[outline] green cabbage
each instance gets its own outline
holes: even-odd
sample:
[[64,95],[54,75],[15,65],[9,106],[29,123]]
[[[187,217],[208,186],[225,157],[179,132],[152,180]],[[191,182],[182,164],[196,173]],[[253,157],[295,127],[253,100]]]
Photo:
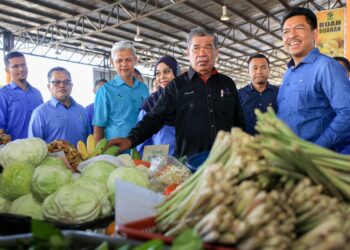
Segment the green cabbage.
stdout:
[[97,161],[92,163],[87,166],[82,170],[82,174],[83,176],[92,178],[104,184],[105,185],[107,185],[107,181],[109,176],[112,171],[116,169],[116,167],[110,163],[102,160],[103,161]]
[[40,166],[59,166],[66,169],[67,168],[65,164],[62,159],[55,157],[51,157],[49,156],[44,159],[44,160],[40,162]]
[[15,161],[21,161],[30,163],[35,166],[39,165],[42,160],[46,157],[48,153],[48,149],[46,143],[42,139],[38,138],[29,138],[25,139],[18,139],[11,142],[5,145],[0,151],[0,163],[5,169],[11,163]]
[[79,223],[88,221],[96,219],[100,215],[101,211],[100,203],[96,195],[91,190],[72,184],[67,184],[54,193],[48,196],[44,201],[42,207],[42,211],[45,218],[51,220],[58,221],[66,223]]
[[116,158],[121,161],[122,161],[124,165],[122,166],[129,167],[134,167],[136,166],[133,160],[132,161],[132,157],[128,154],[120,154],[122,155],[118,155]]
[[148,178],[148,175],[143,172],[143,171],[138,169],[135,167],[121,167],[123,168],[118,168],[113,171],[110,175],[108,179],[107,186],[109,198],[111,199],[112,205],[113,207],[115,204],[115,188],[116,190],[115,183],[115,179],[119,178],[119,179],[130,182],[137,185],[147,188],[151,187],[150,186],[150,182]]
[[11,162],[4,170],[2,176],[0,180],[0,195],[7,199],[11,201],[17,199],[18,197],[22,196],[31,192],[31,185],[32,177],[35,167],[29,163],[23,162]]
[[4,213],[8,212],[8,210],[11,204],[11,202],[3,197],[0,196],[0,212]]
[[32,182],[31,186],[34,197],[38,200],[42,202],[47,196],[55,192],[59,188],[64,185],[72,182],[73,178],[72,176],[72,172],[65,167],[56,164],[51,166],[49,165],[42,165],[38,166],[35,170],[32,178]]
[[99,201],[101,206],[101,214],[104,215],[110,214],[112,211],[112,207],[107,194],[107,188],[105,184],[103,184],[96,180],[88,177],[80,177],[74,181],[74,185],[78,186],[80,188],[85,188],[91,191],[95,194]]
[[36,200],[34,198],[31,193],[26,195],[22,196],[17,199],[13,201],[9,209],[9,213],[22,215],[29,216],[35,219],[42,220],[43,220],[43,216],[41,210],[41,204]]

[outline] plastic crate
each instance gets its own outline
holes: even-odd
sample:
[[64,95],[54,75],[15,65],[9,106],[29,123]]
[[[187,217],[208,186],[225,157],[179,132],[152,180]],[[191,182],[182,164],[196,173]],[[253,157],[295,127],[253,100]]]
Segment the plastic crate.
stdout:
[[[63,230],[62,232],[65,239],[71,242],[69,249],[76,249],[93,250],[97,248],[102,242],[106,242],[111,250],[116,248],[124,245],[128,245],[132,247],[135,247],[144,243],[144,242],[126,239],[119,237],[112,237],[101,234],[99,234],[88,232],[72,230]],[[19,234],[7,236],[0,236],[0,246],[4,248],[13,249],[27,249],[33,240],[33,233],[28,233],[26,234]],[[18,245],[21,244],[21,246]]]
[[207,158],[209,154],[209,151],[205,151],[191,156],[186,159],[185,164],[191,171],[193,173],[197,171],[198,167],[200,167],[204,162]]
[[[31,222],[32,218],[27,216],[13,214],[5,213],[0,213],[0,236],[17,234],[30,233],[31,231]],[[96,219],[92,221],[70,224],[57,221],[45,221],[52,224],[56,227],[60,229],[71,230],[78,230],[97,229],[104,228],[113,221],[115,220],[115,216],[113,212],[113,214],[107,215]]]
[[[168,237],[158,233],[154,233],[156,224],[155,217],[149,217],[144,219],[135,221],[118,226],[117,231],[119,234],[127,238],[138,240],[142,240],[159,239],[168,244],[172,243],[173,239],[172,237]],[[208,244],[204,244],[204,248],[208,250],[238,250],[232,246],[223,246]]]

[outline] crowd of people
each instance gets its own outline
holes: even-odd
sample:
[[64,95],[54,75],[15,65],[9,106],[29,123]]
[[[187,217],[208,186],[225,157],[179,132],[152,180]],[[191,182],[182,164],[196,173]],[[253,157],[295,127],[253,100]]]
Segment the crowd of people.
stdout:
[[48,143],[59,138],[76,145],[79,140],[85,140],[91,132],[97,141],[105,137],[109,141],[109,145],[118,145],[123,152],[135,147],[142,153],[146,145],[169,145],[169,154],[179,157],[187,156],[210,150],[219,130],[230,131],[232,127],[239,127],[252,135],[256,134],[255,128],[256,118],[253,110],[259,109],[264,113],[270,105],[280,118],[301,138],[344,154],[350,154],[350,63],[345,57],[331,58],[321,53],[314,45],[317,38],[317,20],[315,15],[310,9],[298,7],[291,10],[284,16],[281,26],[284,48],[291,57],[280,88],[269,82],[270,62],[267,56],[259,53],[251,55],[247,62],[247,69],[250,80],[247,86],[237,90],[236,85],[231,78],[219,72],[214,66],[219,53],[218,40],[214,32],[199,27],[191,30],[187,38],[187,53],[190,65],[186,72],[182,72],[176,59],[168,55],[159,58],[155,66],[154,75],[154,91],[151,93],[143,81],[141,73],[136,69],[137,58],[135,49],[131,42],[123,41],[115,43],[111,50],[111,63],[118,74],[110,81],[102,79],[95,82],[93,90],[96,95],[94,103],[85,108],[75,102],[71,95],[73,83],[69,70],[61,67],[55,67],[48,72],[48,89],[51,94],[50,100],[44,103],[40,92],[27,82],[28,69],[24,55],[16,51],[8,53],[4,58],[6,70],[11,77],[11,83],[0,89],[0,129],[11,135],[13,140],[29,137],[40,137]]

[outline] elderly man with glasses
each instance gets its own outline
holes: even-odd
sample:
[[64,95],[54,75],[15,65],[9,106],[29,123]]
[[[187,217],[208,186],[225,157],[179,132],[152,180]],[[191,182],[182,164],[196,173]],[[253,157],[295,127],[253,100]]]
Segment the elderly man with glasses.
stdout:
[[70,72],[64,68],[60,67],[52,68],[48,73],[48,88],[51,93],[51,99],[38,107],[33,111],[29,125],[28,137],[40,137],[48,143],[58,139],[66,140],[76,146],[79,140],[86,141],[87,137],[91,132],[88,120],[88,114],[85,108],[74,101],[74,100],[71,96],[70,97],[73,85],[71,78]]
[[0,89],[0,129],[2,129],[13,138],[11,140],[26,138],[28,133],[28,127],[30,118],[33,110],[38,106],[43,103],[43,99],[39,90],[31,86],[27,81],[28,70],[25,57],[22,53],[15,51],[9,53],[4,57],[5,69],[11,78],[11,82]]

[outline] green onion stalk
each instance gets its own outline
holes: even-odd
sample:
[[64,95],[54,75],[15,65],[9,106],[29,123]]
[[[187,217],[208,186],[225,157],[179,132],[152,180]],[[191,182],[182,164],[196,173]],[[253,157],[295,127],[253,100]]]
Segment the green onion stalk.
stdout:
[[225,163],[230,156],[230,148],[232,145],[231,136],[229,132],[220,131],[217,136],[207,159],[198,169],[194,174],[181,185],[162,203],[157,207],[156,214],[157,227],[162,231],[165,231],[169,226],[177,224],[181,217],[187,210],[191,205],[195,197],[198,193],[200,178],[207,166],[213,163],[220,162]]
[[[350,156],[340,154],[307,141],[301,139],[287,126],[280,120],[276,116],[272,109],[269,107],[267,112],[263,113],[259,110],[255,111],[257,118],[256,130],[260,133],[256,138],[256,148],[260,147],[262,153],[271,164],[289,171],[296,172],[308,175],[315,183],[321,184],[326,187],[327,191],[336,197],[350,200]],[[280,164],[284,162],[288,164]]]

